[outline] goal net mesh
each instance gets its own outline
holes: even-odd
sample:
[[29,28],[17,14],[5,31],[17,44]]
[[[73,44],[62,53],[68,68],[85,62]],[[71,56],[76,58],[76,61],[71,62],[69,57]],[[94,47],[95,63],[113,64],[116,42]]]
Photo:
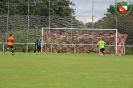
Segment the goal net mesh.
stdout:
[[[105,49],[106,54],[116,54],[116,52],[121,53],[122,55],[124,48],[123,43],[124,45],[125,41],[126,37],[119,33],[118,34],[116,29],[94,29],[76,28],[42,28],[43,43],[42,47],[42,51],[45,52],[65,53],[99,53],[99,47],[95,45],[97,44],[97,43],[100,39],[101,38],[106,42]],[[122,42],[120,46],[118,42],[116,44],[116,41]],[[121,50],[119,50],[119,46],[121,47]],[[122,37],[120,37],[121,35]],[[122,38],[122,40],[120,39]],[[117,52],[116,50],[117,48]]]

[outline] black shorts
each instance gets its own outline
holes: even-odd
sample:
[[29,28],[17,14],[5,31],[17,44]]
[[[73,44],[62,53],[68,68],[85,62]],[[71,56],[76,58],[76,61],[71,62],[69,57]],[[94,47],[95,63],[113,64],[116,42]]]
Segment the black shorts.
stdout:
[[39,45],[35,45],[35,49],[40,49],[42,47]]
[[103,48],[100,49],[102,52],[106,50]]
[[11,45],[7,45],[9,46],[7,47],[12,49],[14,47]]

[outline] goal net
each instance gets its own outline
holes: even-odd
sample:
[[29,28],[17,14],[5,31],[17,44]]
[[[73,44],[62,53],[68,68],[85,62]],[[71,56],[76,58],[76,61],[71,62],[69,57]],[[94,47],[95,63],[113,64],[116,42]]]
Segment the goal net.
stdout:
[[[117,29],[98,29],[80,28],[42,28],[42,34],[43,38],[42,43],[42,51],[45,52],[65,53],[99,53],[99,47],[97,46],[96,45],[100,38],[101,38],[106,42],[105,49],[106,54],[114,54],[123,53],[124,47],[124,46],[122,45],[125,43],[125,39],[123,40],[122,41],[121,45],[119,45],[118,46],[118,41],[120,41],[120,38],[117,36],[120,36],[120,33],[117,32]],[[119,50],[119,46],[121,47],[121,49],[122,50]],[[120,51],[122,52],[119,52]]]

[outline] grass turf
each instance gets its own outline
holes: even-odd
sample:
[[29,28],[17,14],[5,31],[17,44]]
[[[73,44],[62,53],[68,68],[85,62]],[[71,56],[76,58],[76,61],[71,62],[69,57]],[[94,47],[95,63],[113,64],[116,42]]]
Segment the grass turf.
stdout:
[[45,53],[40,54],[26,53],[17,53],[16,52],[14,56],[10,55],[12,54],[8,52],[6,53],[0,53],[0,88],[133,88],[133,56],[116,56],[108,55],[102,56],[104,57],[94,54],[65,54]]

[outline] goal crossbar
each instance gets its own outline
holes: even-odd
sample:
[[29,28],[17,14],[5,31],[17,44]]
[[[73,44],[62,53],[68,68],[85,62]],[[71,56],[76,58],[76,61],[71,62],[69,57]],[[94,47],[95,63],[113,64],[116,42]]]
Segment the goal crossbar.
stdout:
[[[118,33],[117,29],[98,29],[84,28],[52,28],[46,27],[42,27],[42,37],[44,34],[44,30],[48,30],[50,34],[51,29],[52,30],[69,30],[74,31],[72,30],[81,31],[115,31],[114,34],[115,32],[114,36],[115,34],[115,46],[114,44],[115,48],[115,53],[117,56],[117,44],[118,38],[117,40]],[[43,48],[44,42],[42,39],[42,43],[41,47]],[[42,49],[41,51],[43,51]],[[63,44],[62,43],[62,45],[63,45]],[[92,45],[93,45],[93,44],[92,43]]]

